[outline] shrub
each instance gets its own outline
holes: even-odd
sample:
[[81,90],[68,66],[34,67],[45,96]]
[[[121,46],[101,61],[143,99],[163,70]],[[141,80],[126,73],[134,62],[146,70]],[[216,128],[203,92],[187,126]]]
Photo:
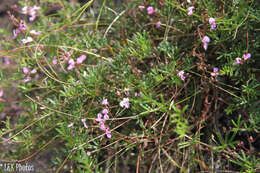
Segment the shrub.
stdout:
[[[1,55],[14,59],[20,64],[16,75],[20,91],[25,96],[21,104],[26,110],[13,125],[9,125],[9,121],[5,122],[6,128],[1,130],[2,137],[8,135],[2,142],[17,143],[14,151],[8,151],[8,160],[27,161],[33,156],[46,151],[56,149],[55,158],[51,165],[55,171],[95,172],[122,171],[127,168],[129,172],[201,172],[220,172],[224,170],[235,171],[256,172],[259,167],[259,128],[260,119],[259,112],[259,64],[256,60],[259,55],[259,41],[258,26],[260,15],[259,2],[255,1],[171,1],[167,0],[131,1],[118,7],[112,2],[104,0],[97,9],[92,9],[93,0],[81,5],[72,5],[66,1],[46,1],[40,4],[33,2],[21,2],[21,6],[27,6],[27,10],[22,11],[34,22],[24,21],[11,17],[11,21],[16,27],[14,39],[11,34],[1,41],[3,48]],[[62,8],[54,14],[44,15],[48,8],[58,4]]]

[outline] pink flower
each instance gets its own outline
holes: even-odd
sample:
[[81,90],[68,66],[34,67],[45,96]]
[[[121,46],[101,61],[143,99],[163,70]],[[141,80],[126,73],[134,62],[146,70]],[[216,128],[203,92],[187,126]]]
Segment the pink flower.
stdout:
[[192,2],[189,0],[186,1],[190,4]]
[[0,93],[0,97],[2,97],[4,93],[4,92],[1,88]]
[[40,7],[38,6],[30,7],[26,6],[22,8],[22,13],[25,14],[29,15],[30,16],[29,19],[30,21],[34,21],[36,17],[37,11],[41,10],[40,9]]
[[91,154],[91,152],[88,151],[87,154],[89,157]]
[[242,59],[238,57],[237,57],[235,63],[234,61],[233,65],[239,64],[242,64]]
[[86,58],[86,55],[81,55],[81,56],[77,58],[77,63],[78,65],[82,63]]
[[160,27],[161,23],[159,20],[156,24],[156,28],[158,29]]
[[23,73],[27,75],[28,74],[30,73],[30,69],[26,68],[28,67],[23,67]]
[[141,5],[137,7],[141,10],[145,9],[145,6],[141,6]]
[[14,34],[13,39],[14,39],[22,32],[18,29],[14,29],[13,32],[13,36]]
[[28,7],[26,6],[22,8],[22,14],[27,14],[28,10]]
[[117,96],[121,96],[121,95],[120,91],[117,90],[116,92]]
[[99,125],[100,129],[104,131],[105,129],[106,131],[106,127],[104,123],[102,121]]
[[194,8],[195,10],[194,6],[192,6],[187,9],[188,11],[188,15],[192,15],[193,13]]
[[19,24],[19,30],[21,31],[26,30],[26,26],[23,22]]
[[9,58],[5,57],[4,58],[4,63],[5,65],[9,65],[11,63]]
[[27,37],[26,39],[22,39],[23,44],[25,44],[33,41],[32,37]]
[[211,17],[210,19],[209,17],[209,23],[211,26],[211,30],[214,30],[216,27],[215,19]]
[[186,77],[184,75],[184,71],[183,70],[179,72],[178,73],[177,75],[182,79],[180,80],[184,81]]
[[245,54],[244,53],[243,57],[245,61],[246,61],[251,58],[251,54],[249,53]]
[[147,9],[148,16],[149,15],[151,15],[156,11],[152,8],[154,7],[149,6]]
[[36,71],[38,70],[34,69],[30,71],[30,74],[34,74],[38,72]]
[[218,73],[219,69],[216,67],[213,68],[213,73],[211,73],[211,76],[216,76]]
[[41,31],[39,31],[31,30],[30,33],[34,35],[40,35],[41,33]]
[[73,59],[71,59],[68,61],[69,65],[67,68],[67,70],[71,70],[75,67],[75,63]]
[[120,106],[122,107],[129,108],[130,104],[129,102],[129,98],[123,98],[123,101],[120,102]]
[[102,117],[103,116],[100,112],[99,114],[98,112],[96,121],[101,122],[103,120]]
[[108,105],[109,104],[107,99],[103,99],[102,101],[102,105]]
[[104,120],[108,120],[109,118],[108,114],[105,114],[104,116]]
[[70,123],[67,127],[69,128],[73,126],[74,124],[75,123]]
[[81,119],[81,120],[85,128],[87,129],[88,127],[86,124],[86,118],[85,118]]
[[107,138],[111,138],[111,133],[109,128],[106,128],[106,134]]
[[107,109],[103,109],[102,112],[102,114],[108,114],[108,110]]
[[209,41],[210,43],[210,38],[208,36],[204,36],[202,40],[203,46],[206,51],[208,47],[208,45]]
[[53,58],[52,64],[53,62],[53,65],[57,65],[58,64],[57,57],[55,55]]

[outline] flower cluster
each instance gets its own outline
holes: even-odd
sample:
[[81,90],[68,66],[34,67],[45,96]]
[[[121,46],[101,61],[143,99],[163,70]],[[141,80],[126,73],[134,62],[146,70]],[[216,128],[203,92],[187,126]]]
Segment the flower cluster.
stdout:
[[123,99],[120,103],[121,108],[122,107],[129,108],[130,107],[129,98],[123,98]]
[[38,31],[32,30],[31,29],[30,34],[35,35],[40,35],[41,33],[41,31]]
[[33,41],[33,38],[29,36],[30,37],[28,37],[25,39],[23,39],[21,40],[23,44],[25,44]]
[[216,23],[214,18],[210,17],[209,19],[209,23],[211,26],[211,30],[214,30],[216,27]]
[[219,69],[216,67],[213,68],[213,73],[212,71],[211,76],[217,76],[218,74]]
[[177,73],[179,74],[177,74],[181,79],[182,81],[184,81],[186,77],[183,75],[185,74],[183,70]]
[[247,53],[243,55],[243,61],[242,58],[238,57],[236,58],[234,63],[233,64],[233,65],[242,64],[247,61],[247,60],[251,58],[251,54],[249,53]]
[[196,7],[192,6],[187,8],[188,12],[187,14],[190,15],[194,14],[193,13],[193,11],[195,8]]
[[26,76],[24,80],[22,81],[25,83],[31,81],[32,79],[30,75],[33,74],[37,73],[37,70],[36,69],[30,70],[29,68],[25,67],[23,67],[23,72]]
[[26,6],[22,8],[22,13],[30,16],[29,19],[29,21],[34,21],[36,19],[37,13],[40,9],[40,7],[39,6],[35,6],[31,7]]
[[14,29],[13,32],[13,36],[14,34],[13,39],[17,39],[15,38],[21,33],[26,30],[27,27],[26,26],[24,22],[22,20],[19,24],[18,28]]
[[204,36],[202,40],[203,46],[204,49],[207,50],[208,46],[209,41],[210,43],[210,38],[208,36]]
[[[86,58],[86,55],[81,55],[81,56],[77,58],[76,63],[75,62],[72,58],[68,60],[69,67],[68,65],[67,70],[71,70],[76,66],[74,65],[79,65],[83,63],[83,62]],[[55,62],[56,64],[56,61]]]
[[[153,8],[154,7],[151,6],[147,7],[147,14],[150,15],[151,15],[156,12]],[[142,10],[145,9],[145,6],[138,6],[138,8]]]
[[[96,121],[99,122],[99,128],[104,131],[105,131],[107,138],[111,138],[111,132],[109,127],[105,125],[105,121],[109,119],[108,110],[109,109],[104,108],[101,113],[99,113],[98,112]],[[108,103],[107,99],[103,99],[102,104],[104,105],[108,105]]]

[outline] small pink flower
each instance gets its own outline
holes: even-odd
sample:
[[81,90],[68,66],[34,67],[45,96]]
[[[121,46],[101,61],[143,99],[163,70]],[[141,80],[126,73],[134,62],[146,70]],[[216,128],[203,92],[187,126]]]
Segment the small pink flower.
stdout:
[[103,99],[102,101],[102,105],[108,105],[109,104],[107,99]]
[[210,43],[210,38],[208,36],[204,36],[202,40],[203,46],[206,51],[208,47],[208,45],[209,41]]
[[108,114],[105,114],[104,116],[104,120],[108,120],[109,118]]
[[110,128],[106,128],[106,134],[107,138],[111,138],[111,133],[109,129]]
[[141,6],[141,5],[137,7],[141,10],[145,9],[145,6]]
[[87,154],[89,157],[91,154],[91,152],[88,151]]
[[242,64],[242,59],[238,57],[237,57],[235,63],[234,61],[233,65],[239,64]]
[[13,32],[13,36],[14,34],[13,39],[17,39],[15,38],[22,32],[18,29],[14,29]]
[[30,33],[34,35],[40,35],[41,33],[41,31],[39,31],[31,30]]
[[156,24],[156,28],[158,29],[160,27],[161,23],[159,20]]
[[38,72],[36,71],[38,70],[34,69],[30,71],[30,74],[34,74]]
[[82,63],[86,58],[86,55],[81,55],[81,56],[77,58],[77,63],[78,65]]
[[4,92],[1,88],[0,93],[0,97],[2,97],[4,93]]
[[190,4],[192,2],[189,0],[186,1]]
[[214,30],[216,27],[215,19],[211,17],[209,19],[209,23],[211,26],[211,30]]
[[192,6],[187,9],[188,11],[188,15],[192,15],[193,13],[194,8],[195,10],[194,6]]
[[5,65],[9,65],[11,63],[9,58],[5,57],[4,58],[4,63]]
[[245,61],[246,61],[251,58],[251,54],[249,53],[245,54],[244,53],[243,57]]
[[105,129],[106,131],[106,127],[104,123],[100,123],[99,126],[100,129],[104,131]]
[[211,76],[216,76],[218,73],[219,69],[216,67],[213,68],[213,73],[211,73]]
[[103,120],[102,117],[103,116],[100,112],[99,114],[98,112],[96,121],[101,122]]
[[177,75],[182,79],[180,80],[184,81],[186,77],[184,75],[184,71],[183,70],[179,72],[178,73]]
[[25,44],[33,41],[32,37],[27,37],[26,39],[22,39],[22,43]]
[[71,64],[67,67],[67,70],[70,70],[68,71],[72,70],[75,66]]
[[34,5],[33,10],[37,11],[41,9],[39,6],[35,6]]
[[107,109],[103,109],[102,112],[102,114],[108,114],[108,110]]
[[23,69],[23,73],[27,75],[28,74],[30,73],[30,69],[29,69],[26,67],[21,68]]
[[75,67],[75,63],[73,59],[71,59],[68,61],[69,65],[67,68],[67,70],[71,70]]
[[147,11],[148,15],[152,15],[155,11],[152,6],[149,6],[147,9]]
[[73,126],[74,124],[75,123],[70,123],[67,127],[69,128]]
[[81,119],[81,120],[85,128],[87,129],[88,127],[86,124],[86,118],[85,118]]
[[53,58],[52,64],[53,62],[53,65],[57,65],[58,64],[57,57],[55,55]]
[[129,98],[123,98],[123,101],[120,102],[120,106],[122,107],[129,108],[130,104],[129,102]]
[[28,7],[26,6],[22,8],[22,14],[27,14],[28,10]]
[[26,26],[23,22],[19,24],[19,30],[21,31],[26,30]]
[[121,95],[120,91],[117,90],[116,92],[117,96],[121,96]]
[[30,21],[34,21],[36,17],[37,11],[41,10],[40,9],[40,7],[38,6],[30,7],[26,6],[22,8],[22,13],[25,14],[29,15],[30,16],[29,19]]
[[67,62],[70,63],[68,64],[75,65],[75,63],[73,59],[71,59]]

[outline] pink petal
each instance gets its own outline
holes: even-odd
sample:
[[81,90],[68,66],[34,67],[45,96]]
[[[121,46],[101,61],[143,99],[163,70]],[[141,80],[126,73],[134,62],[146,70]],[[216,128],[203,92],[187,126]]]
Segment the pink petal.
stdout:
[[23,73],[25,74],[29,74],[30,71],[31,70],[26,67],[23,67]]
[[86,55],[81,55],[81,56],[77,58],[77,64],[81,64],[86,58]]

